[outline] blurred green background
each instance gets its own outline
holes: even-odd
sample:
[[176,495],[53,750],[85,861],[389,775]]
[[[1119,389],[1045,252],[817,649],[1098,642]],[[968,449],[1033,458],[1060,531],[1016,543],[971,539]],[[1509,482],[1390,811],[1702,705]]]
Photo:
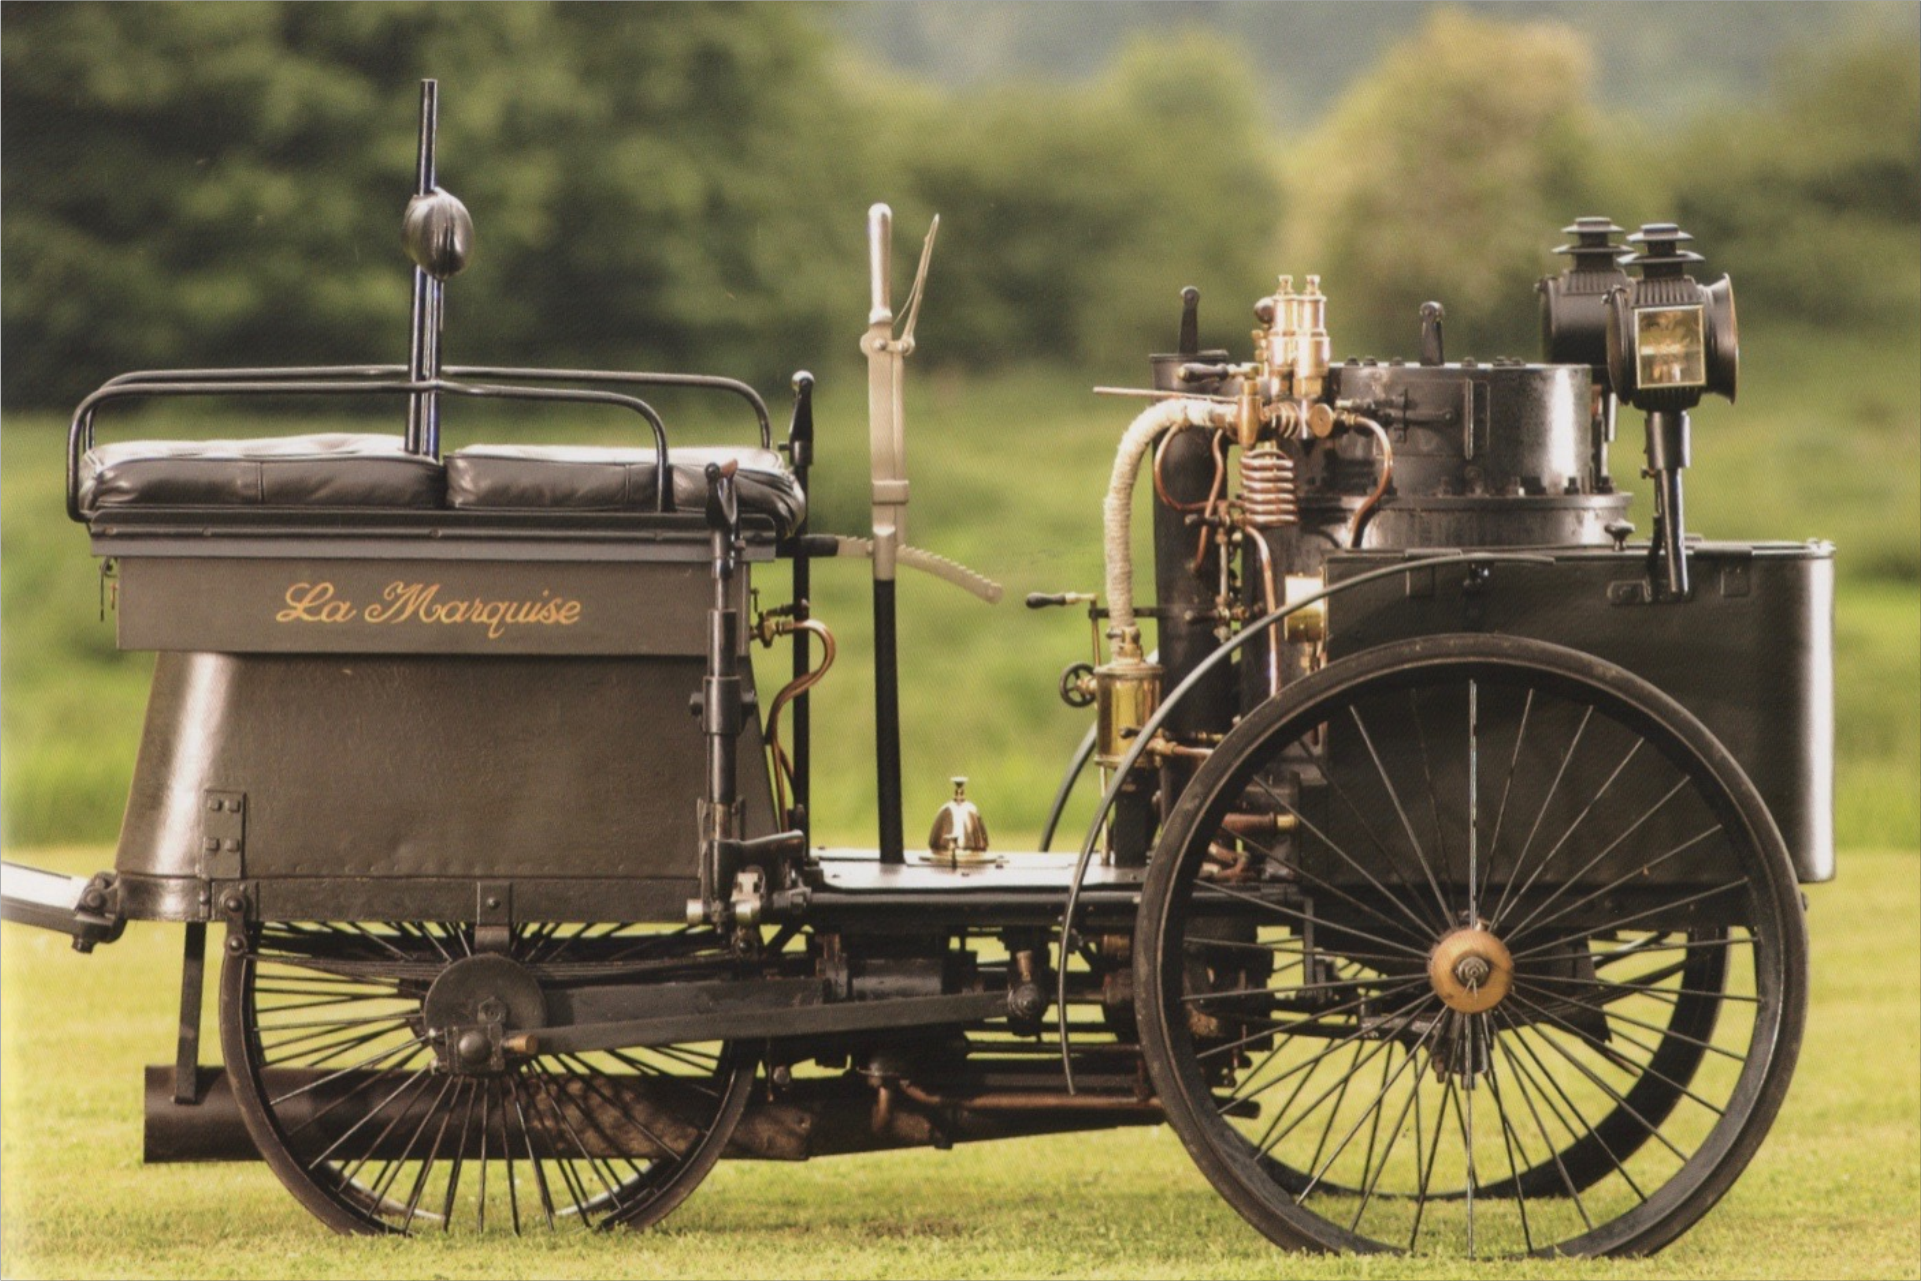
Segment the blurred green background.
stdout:
[[[417,79],[442,81],[441,177],[477,217],[478,257],[450,291],[450,360],[697,370],[752,377],[779,407],[792,369],[820,375],[820,460],[812,495],[816,528],[859,534],[866,520],[864,209],[891,200],[908,244],[936,209],[944,223],[910,374],[911,540],[1002,579],[1012,599],[995,609],[915,574],[901,584],[909,839],[964,772],[1002,847],[1032,841],[1084,720],[1054,696],[1059,668],[1087,654],[1084,622],[1018,608],[1020,594],[1098,585],[1100,501],[1128,404],[1089,396],[1092,385],[1142,382],[1147,352],[1172,345],[1181,286],[1201,286],[1204,340],[1245,351],[1248,308],[1284,272],[1323,275],[1337,356],[1409,354],[1421,300],[1447,303],[1451,355],[1533,355],[1536,280],[1574,216],[1680,221],[1738,286],[1745,353],[1740,405],[1702,406],[1688,494],[1691,527],[1712,538],[1829,538],[1836,542],[1840,883],[1812,892],[1815,999],[1801,1077],[1771,1141],[1720,1211],[1654,1262],[1308,1261],[1269,1250],[1205,1187],[1164,1130],[883,1157],[802,1171],[729,1163],[667,1230],[637,1243],[344,1243],[322,1234],[260,1167],[141,1167],[136,1066],[166,1056],[173,932],[138,928],[97,961],[77,961],[52,934],[5,932],[5,1217],[7,1275],[670,1275],[894,1275],[1916,1275],[1915,889],[1921,813],[1921,7],[1913,3],[1041,4],[1037,5],[0,4],[0,835],[10,852],[78,874],[108,865],[138,740],[151,656],[120,653],[84,533],[63,517],[65,413],[106,376],[145,366],[395,361],[406,351],[408,276],[397,233],[410,182]],[[817,830],[832,842],[872,843],[871,651],[865,563],[819,565],[815,610],[836,628],[843,659],[816,694]],[[392,408],[266,406],[247,417],[180,406],[102,417],[102,438],[393,428]],[[624,440],[624,423],[450,405],[447,442]],[[677,441],[746,440],[749,423],[726,406],[661,397]],[[1633,492],[1640,427],[1627,421],[1616,480]]]
[[[1409,352],[1422,299],[1447,303],[1451,354],[1534,354],[1534,284],[1576,214],[1681,222],[1739,287],[1746,364],[1740,405],[1702,408],[1689,493],[1691,525],[1712,538],[1831,538],[1839,545],[1840,833],[1843,845],[1921,846],[1921,369],[1921,44],[1915,4],[471,5],[466,4],[0,5],[0,401],[0,797],[7,845],[111,841],[125,800],[150,659],[116,653],[83,534],[60,513],[63,411],[105,376],[150,366],[396,360],[405,352],[408,279],[396,234],[410,180],[417,78],[442,80],[441,180],[475,211],[479,253],[450,292],[448,350],[455,361],[696,369],[745,375],[775,393],[798,366],[821,375],[823,463],[814,489],[816,527],[858,534],[865,522],[864,389],[854,347],[865,313],[864,208],[889,199],[909,241],[937,209],[944,224],[909,380],[914,542],[975,565],[1020,594],[1096,583],[1099,498],[1126,406],[1087,395],[1092,384],[1141,382],[1146,352],[1171,345],[1181,285],[1201,286],[1204,339],[1244,349],[1247,307],[1283,271],[1323,275],[1337,356]],[[1082,722],[1052,696],[1057,670],[1085,652],[1085,627],[910,580],[903,623],[909,826],[941,802],[948,773],[968,773],[1002,843],[1031,840]],[[819,691],[817,817],[830,840],[871,842],[867,610],[862,567],[826,565],[815,598],[843,641],[842,666]],[[625,425],[458,407],[449,410],[451,439],[617,440]],[[287,431],[331,426],[277,407],[272,422],[177,408],[102,420],[106,436]],[[668,402],[677,439],[741,439],[746,424],[716,406]],[[1640,429],[1629,422],[1615,462],[1631,491]]]

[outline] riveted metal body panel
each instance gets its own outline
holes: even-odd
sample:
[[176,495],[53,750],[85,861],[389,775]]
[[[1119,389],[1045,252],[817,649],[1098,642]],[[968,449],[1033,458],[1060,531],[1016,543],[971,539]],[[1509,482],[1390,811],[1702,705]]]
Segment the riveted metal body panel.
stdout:
[[[703,666],[699,657],[560,657],[162,653],[159,659],[116,861],[122,876],[143,882],[142,902],[170,918],[205,911],[183,888],[205,870],[208,796],[245,793],[245,876],[268,896],[292,897],[268,885],[282,879],[308,883],[307,903],[325,905],[327,882],[458,878],[466,889],[441,896],[458,919],[473,913],[475,881],[634,879],[693,883],[697,854],[695,807],[704,775],[703,740],[688,704],[700,688]],[[738,747],[748,836],[773,828],[758,717],[749,711]],[[542,901],[516,893],[517,910]]]

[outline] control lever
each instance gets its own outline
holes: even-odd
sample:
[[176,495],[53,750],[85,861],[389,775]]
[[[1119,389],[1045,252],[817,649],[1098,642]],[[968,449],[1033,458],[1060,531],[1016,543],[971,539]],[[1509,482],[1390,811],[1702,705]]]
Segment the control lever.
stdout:
[[[942,579],[960,587],[990,604],[998,603],[1004,593],[1002,585],[949,559],[916,547],[897,545],[895,555],[897,563]],[[872,558],[875,554],[875,542],[869,539],[847,536],[827,536],[834,544],[834,556],[841,557]]]
[[708,484],[706,517],[709,528],[716,533],[725,533],[731,538],[737,538],[739,531],[738,497],[735,477],[739,461],[731,459],[723,463],[708,463],[704,471]]

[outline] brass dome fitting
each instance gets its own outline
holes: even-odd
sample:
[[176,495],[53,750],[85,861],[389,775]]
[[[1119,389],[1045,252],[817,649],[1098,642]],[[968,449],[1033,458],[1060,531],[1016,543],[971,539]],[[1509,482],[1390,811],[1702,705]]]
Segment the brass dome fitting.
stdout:
[[989,838],[980,809],[965,796],[966,777],[953,777],[954,795],[937,813],[929,837],[930,854],[934,860],[955,865],[977,865],[993,861],[988,854]]
[[1433,990],[1450,1009],[1469,1014],[1483,1013],[1497,1006],[1508,993],[1512,982],[1513,960],[1505,944],[1482,926],[1455,929],[1439,941],[1430,956],[1428,970]]

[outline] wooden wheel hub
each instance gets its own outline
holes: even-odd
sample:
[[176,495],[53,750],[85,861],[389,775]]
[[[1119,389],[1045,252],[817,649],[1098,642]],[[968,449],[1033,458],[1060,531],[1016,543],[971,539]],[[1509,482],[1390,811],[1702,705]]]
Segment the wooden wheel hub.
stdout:
[[1433,990],[1449,1008],[1464,1013],[1481,1013],[1496,1007],[1507,994],[1512,980],[1513,960],[1505,944],[1482,926],[1455,929],[1439,941],[1430,956],[1428,970]]

